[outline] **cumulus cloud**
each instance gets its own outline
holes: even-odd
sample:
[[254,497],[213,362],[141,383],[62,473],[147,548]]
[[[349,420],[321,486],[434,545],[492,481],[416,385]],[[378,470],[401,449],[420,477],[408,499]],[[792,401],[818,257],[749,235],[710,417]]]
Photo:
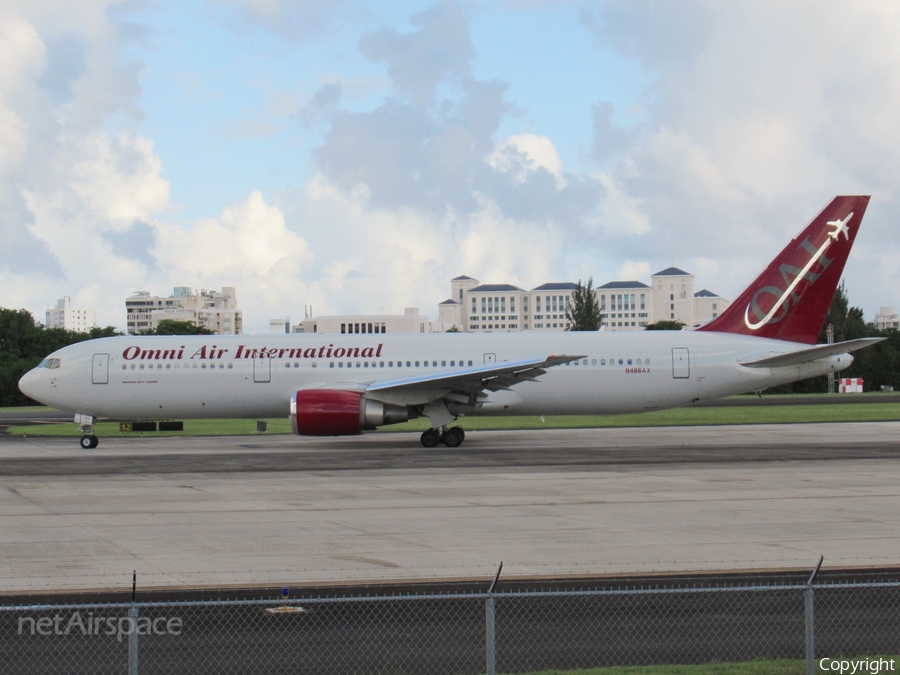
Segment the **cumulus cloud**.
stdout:
[[[530,132],[497,139],[501,121],[519,112],[507,98],[507,83],[480,80],[473,75],[474,49],[463,4],[445,0],[411,16],[411,32],[388,28],[364,35],[358,44],[362,53],[375,63],[384,64],[390,85],[382,103],[369,112],[338,110],[331,115],[331,126],[315,155],[320,174],[318,181],[369,215],[365,238],[377,222],[380,236],[363,257],[370,258],[379,250],[408,249],[391,260],[407,258],[418,266],[399,274],[390,288],[401,288],[415,298],[425,298],[424,290],[436,292],[427,303],[446,294],[447,280],[464,271],[494,280],[536,285],[564,267],[566,244],[578,239],[583,249],[598,245],[598,232],[606,232],[601,207],[607,190],[599,177],[567,172],[551,139]],[[369,289],[379,286],[385,267],[375,273],[340,262],[334,269],[349,270],[370,280]],[[414,238],[430,252],[427,261],[405,242]],[[388,245],[383,233],[397,232],[396,241]],[[311,239],[318,254],[321,245]]]
[[[835,193],[871,193],[875,196],[848,272],[860,281],[850,285],[851,300],[877,306],[878,301],[866,296],[874,272],[852,264],[867,257],[867,242],[885,237],[878,245],[889,247],[894,270],[900,269],[900,242],[887,232],[898,211],[896,174],[900,168],[900,130],[891,122],[900,103],[900,49],[896,40],[900,19],[894,2],[803,2],[772,4],[747,1],[724,4],[707,0],[637,3],[609,0],[594,11],[583,11],[582,21],[601,47],[611,47],[642,64],[653,79],[643,98],[645,115],[634,128],[616,127],[608,103],[595,108],[594,158],[610,173],[620,193],[652,228],[644,255],[659,260],[674,257],[683,267],[702,266],[703,258],[733,261],[718,272],[719,292],[736,294],[768,256],[774,255]],[[897,271],[885,277],[900,281]]]

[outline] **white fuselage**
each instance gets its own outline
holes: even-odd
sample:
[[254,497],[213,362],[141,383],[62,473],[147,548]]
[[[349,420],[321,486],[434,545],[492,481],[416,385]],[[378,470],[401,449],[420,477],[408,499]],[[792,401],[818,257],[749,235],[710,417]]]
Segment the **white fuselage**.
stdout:
[[102,418],[132,420],[162,420],[200,418],[258,418],[287,417],[292,393],[308,388],[361,389],[372,383],[458,370],[487,363],[542,358],[552,355],[586,355],[576,362],[550,368],[534,382],[522,382],[509,390],[490,393],[483,406],[450,411],[470,415],[614,414],[677,407],[768,387],[846,368],[853,360],[847,353],[799,365],[779,368],[747,368],[738,362],[799,350],[809,345],[723,333],[684,331],[600,332],[465,334],[368,334],[334,335],[311,334],[236,336],[126,336],[81,342],[55,352],[58,368],[37,367],[23,377],[19,386],[28,396],[61,410]]

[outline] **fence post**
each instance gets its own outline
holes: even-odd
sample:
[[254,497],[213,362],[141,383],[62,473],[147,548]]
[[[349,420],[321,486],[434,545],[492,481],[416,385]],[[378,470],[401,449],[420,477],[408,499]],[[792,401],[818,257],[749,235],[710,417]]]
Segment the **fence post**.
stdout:
[[495,602],[493,594],[501,573],[503,564],[501,560],[494,578],[488,590],[488,596],[485,602],[486,636],[486,671],[487,675],[496,675],[496,659],[495,642],[496,638],[495,625]]
[[495,600],[491,594],[485,601],[486,623],[486,671],[487,675],[496,675],[495,633]]
[[139,675],[138,644],[138,635],[137,624],[139,615],[139,611],[137,607],[133,605],[129,608],[128,614],[129,620],[128,653],[128,675]]
[[131,605],[128,612],[129,622],[128,651],[128,675],[139,675],[138,644],[138,632],[137,628],[138,624],[139,611],[135,604],[136,600],[136,570],[133,570],[133,577]]
[[819,561],[810,576],[804,591],[805,609],[805,649],[806,671],[807,675],[815,675],[816,671],[815,666],[815,641],[814,618],[814,593],[812,584],[823,562],[824,556],[821,556]]

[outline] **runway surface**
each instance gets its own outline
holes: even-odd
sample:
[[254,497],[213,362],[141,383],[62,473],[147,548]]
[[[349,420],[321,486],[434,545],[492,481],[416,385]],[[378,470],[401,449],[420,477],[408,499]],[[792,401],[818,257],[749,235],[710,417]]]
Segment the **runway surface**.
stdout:
[[421,449],[416,435],[389,433],[334,439],[265,436],[212,438],[103,438],[97,450],[83,451],[73,439],[0,438],[0,584],[6,593],[128,588],[135,568],[141,587],[296,585],[348,582],[488,578],[502,559],[505,578],[740,569],[810,568],[824,553],[827,567],[896,565],[900,559],[900,422],[883,423],[491,432],[470,432],[462,448]]

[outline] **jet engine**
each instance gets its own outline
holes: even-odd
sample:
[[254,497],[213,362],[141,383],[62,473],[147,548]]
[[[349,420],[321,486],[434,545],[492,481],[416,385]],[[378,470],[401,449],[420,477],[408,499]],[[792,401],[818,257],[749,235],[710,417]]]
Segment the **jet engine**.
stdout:
[[297,435],[322,436],[355,435],[364,430],[372,430],[384,425],[406,422],[409,418],[408,409],[404,406],[385,403],[369,399],[363,392],[337,390],[310,389],[296,391],[291,397],[290,416],[293,430]]

